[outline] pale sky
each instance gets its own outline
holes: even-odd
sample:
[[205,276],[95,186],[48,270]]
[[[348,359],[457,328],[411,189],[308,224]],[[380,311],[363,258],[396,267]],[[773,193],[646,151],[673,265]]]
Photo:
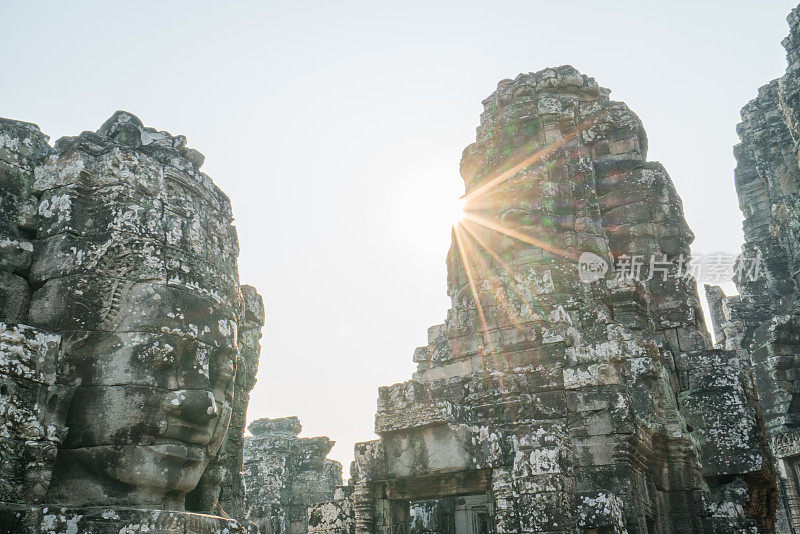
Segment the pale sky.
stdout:
[[443,322],[449,302],[445,292],[445,261],[453,203],[464,190],[458,172],[461,150],[473,140],[483,100],[502,78],[568,63],[612,90],[612,98],[626,102],[643,120],[650,142],[650,159],[663,162],[675,183],[696,238],[694,252],[738,252],[741,242],[741,220],[733,183],[735,131],[740,109],[766,82],[783,74],[786,63],[780,40],[789,32],[785,21],[794,1],[670,1],[366,2],[46,2],[4,0],[0,5],[0,116],[37,123],[52,139],[98,128],[117,108],[134,112],[149,126],[188,136],[188,145],[206,154],[204,169],[231,198],[241,243],[241,280],[257,287],[268,309],[258,378],[247,418],[300,416],[304,436],[327,435],[338,442],[331,455],[344,463],[346,481],[354,442],[376,438],[372,431],[378,387],[411,378],[413,348],[425,344],[427,327]]

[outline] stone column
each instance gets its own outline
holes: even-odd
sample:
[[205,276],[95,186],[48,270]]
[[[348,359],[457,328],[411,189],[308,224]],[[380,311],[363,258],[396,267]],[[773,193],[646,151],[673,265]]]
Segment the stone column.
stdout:
[[355,485],[353,490],[352,497],[355,521],[355,534],[378,534],[377,522],[381,519],[376,517],[375,509],[376,507],[376,501],[373,489],[371,485],[367,483],[360,483]]

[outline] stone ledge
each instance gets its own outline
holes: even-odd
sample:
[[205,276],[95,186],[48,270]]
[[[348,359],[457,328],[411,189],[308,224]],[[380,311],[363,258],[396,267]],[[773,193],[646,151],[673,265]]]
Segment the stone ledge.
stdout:
[[116,534],[124,532],[146,532],[153,534],[245,534],[246,530],[235,520],[214,516],[179,511],[155,510],[115,507],[90,507],[82,508],[47,505],[30,506],[0,503],[0,534]]

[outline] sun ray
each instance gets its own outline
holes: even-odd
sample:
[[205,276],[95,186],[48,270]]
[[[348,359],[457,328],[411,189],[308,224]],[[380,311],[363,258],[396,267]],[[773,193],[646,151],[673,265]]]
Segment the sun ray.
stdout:
[[547,155],[562,147],[573,140],[582,132],[597,122],[598,117],[593,117],[586,120],[573,130],[565,135],[560,139],[543,148],[500,174],[496,177],[483,184],[473,191],[464,196],[464,205],[468,207],[486,193],[532,164],[537,163]]
[[[502,355],[494,349],[494,345],[490,334],[481,303],[478,296],[476,285],[473,278],[469,274],[470,286],[475,298],[484,329],[483,338],[488,346],[489,350],[484,354],[492,363],[494,369],[500,371],[503,367]],[[462,253],[462,261],[467,261],[466,257],[471,251],[483,265],[483,269],[487,268],[485,261],[479,254],[473,244],[471,250],[466,250],[465,243],[469,241],[460,233],[462,228],[467,229],[462,225],[458,225],[457,232],[457,239],[459,248]],[[509,309],[505,305],[501,300],[497,301],[506,312],[509,318],[519,331],[522,327],[515,320]],[[504,374],[493,374],[503,388],[507,388],[511,383]]]
[[[471,250],[472,254],[480,264],[479,267],[488,273],[490,269],[488,262],[481,255],[476,246],[467,239],[463,240],[467,242],[471,245]],[[518,330],[522,330],[522,326],[518,321],[515,316],[503,300],[499,299],[496,299],[497,303],[501,306],[512,323]],[[475,238],[474,234],[465,225],[461,225],[471,237]]]
[[[476,307],[481,329],[481,336],[488,349],[488,356],[499,370],[498,362],[500,355],[495,353],[484,310],[473,274],[469,256],[474,256],[475,261],[479,263],[478,268],[489,270],[488,261],[477,248],[479,244],[508,274],[511,280],[514,276],[513,269],[478,235],[477,228],[482,227],[573,261],[578,261],[578,254],[573,251],[563,250],[556,246],[492,220],[477,213],[486,209],[490,203],[487,198],[482,198],[501,184],[524,169],[542,160],[548,155],[571,142],[583,131],[597,121],[596,117],[582,123],[578,128],[518,163],[459,199],[458,208],[453,226],[453,233],[460,257]],[[535,320],[540,324],[550,326],[537,298],[535,305],[528,301],[516,288],[512,288]],[[506,313],[510,321],[518,331],[522,329],[520,322],[503,299],[498,299],[498,303]],[[474,230],[468,226],[475,224]],[[501,383],[506,381],[500,377]]]
[[[514,271],[490,246],[487,242],[480,237],[477,232],[469,228],[469,224],[476,224],[471,221],[465,219],[463,227],[492,257],[509,275],[510,277],[514,277]],[[550,325],[545,316],[542,306],[539,304],[534,305],[530,302],[516,289],[518,288],[511,286],[515,293],[528,310],[533,318],[541,324],[550,327]]]
[[534,237],[523,233],[471,212],[466,211],[464,217],[468,220],[507,236],[568,259],[574,262],[578,262],[579,254],[561,249]]
[[487,339],[488,327],[475,283],[472,274],[470,266],[463,243],[463,239],[461,233],[461,225],[457,223],[454,227],[454,234],[459,252],[472,294],[475,301],[478,314],[482,329],[481,335],[487,342],[490,346],[490,350],[493,350],[491,346],[491,338]]

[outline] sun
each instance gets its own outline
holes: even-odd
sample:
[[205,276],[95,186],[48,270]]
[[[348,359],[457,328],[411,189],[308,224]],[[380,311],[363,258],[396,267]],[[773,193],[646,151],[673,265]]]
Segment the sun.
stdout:
[[444,170],[430,169],[425,172],[412,175],[390,193],[391,204],[387,214],[390,216],[392,232],[406,244],[411,245],[416,249],[432,256],[439,255],[450,248],[453,228],[462,225],[471,211],[470,206],[472,202],[466,199],[463,180],[456,174],[448,175]]

